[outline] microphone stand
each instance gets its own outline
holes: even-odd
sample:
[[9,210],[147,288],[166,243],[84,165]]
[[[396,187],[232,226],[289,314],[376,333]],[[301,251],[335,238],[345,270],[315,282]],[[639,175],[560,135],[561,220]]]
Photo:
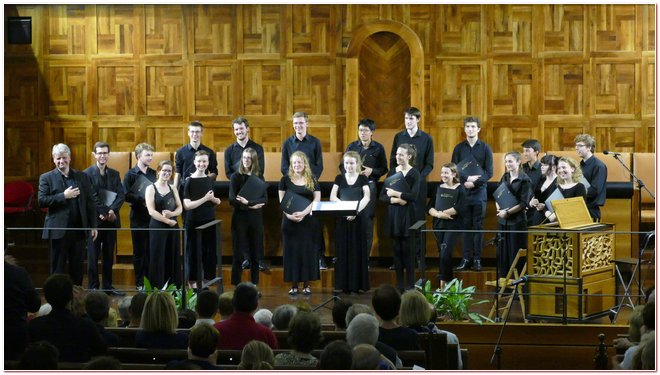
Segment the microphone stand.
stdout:
[[335,295],[334,295],[319,305],[312,309],[312,312],[314,312],[318,310],[323,307],[327,307],[325,306],[332,301],[341,299],[339,296]]
[[[495,345],[494,351],[490,361],[491,365],[497,358],[496,369],[501,371],[501,353],[502,355],[501,341],[503,334],[505,328],[509,319],[510,311],[507,311]],[[516,284],[518,285],[513,285],[513,292],[511,297],[514,302],[520,285]]]
[[499,291],[500,287],[499,282],[500,277],[499,274],[499,263],[497,257],[497,250],[499,249],[501,254],[502,250],[501,248],[503,240],[502,234],[498,231],[495,238],[494,238],[496,245],[496,284],[495,299],[496,313],[495,322],[500,322],[501,320],[499,310]]

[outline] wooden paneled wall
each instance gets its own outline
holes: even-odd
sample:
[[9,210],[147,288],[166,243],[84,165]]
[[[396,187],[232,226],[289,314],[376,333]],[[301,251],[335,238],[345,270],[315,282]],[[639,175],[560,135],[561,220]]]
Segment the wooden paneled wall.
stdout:
[[[422,107],[422,127],[434,136],[437,151],[450,151],[463,137],[462,118],[470,114],[482,118],[482,136],[497,153],[519,148],[525,138],[539,138],[545,150],[571,150],[575,134],[587,132],[597,137],[597,148],[627,152],[655,152],[655,5],[528,5],[524,4],[482,5],[387,4],[354,5],[5,5],[5,16],[32,16],[32,45],[5,45],[5,178],[35,180],[40,173],[51,168],[50,146],[64,141],[73,148],[73,167],[83,169],[94,141],[107,140],[115,151],[131,151],[138,142],[148,141],[159,151],[173,151],[187,141],[185,123],[198,119],[205,124],[204,143],[219,151],[232,141],[230,119],[243,114],[251,121],[251,136],[269,151],[278,152],[282,141],[292,133],[290,117],[295,110],[310,113],[310,132],[322,140],[324,151],[343,151],[346,141],[355,138],[353,121],[360,115],[378,118],[384,127],[402,126],[403,115],[377,94],[391,92]],[[385,21],[401,27],[381,29],[376,26]],[[356,35],[366,36],[361,45],[351,45]],[[380,58],[388,64],[374,64],[366,59]],[[389,81],[384,91],[377,84]]]

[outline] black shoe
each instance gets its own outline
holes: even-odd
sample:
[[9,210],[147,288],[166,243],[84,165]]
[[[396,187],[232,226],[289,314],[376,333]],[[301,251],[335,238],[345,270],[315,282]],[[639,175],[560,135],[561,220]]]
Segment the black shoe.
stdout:
[[270,270],[269,269],[268,266],[264,263],[263,262],[259,262],[259,266],[258,266],[260,271],[262,272],[266,272]]
[[482,271],[482,267],[481,262],[480,260],[474,260],[474,263],[472,267],[473,270],[478,272],[481,271]]
[[324,258],[323,257],[319,259],[319,269],[322,270],[327,270],[328,268]]
[[470,265],[470,261],[467,259],[462,259],[458,266],[456,267],[456,271],[462,271],[468,269],[468,268]]
[[251,265],[250,261],[246,259],[246,260],[243,261],[241,265],[242,269],[250,269]]
[[123,292],[115,289],[116,288],[112,287],[107,290],[106,291],[105,293],[109,296],[123,297],[127,294]]

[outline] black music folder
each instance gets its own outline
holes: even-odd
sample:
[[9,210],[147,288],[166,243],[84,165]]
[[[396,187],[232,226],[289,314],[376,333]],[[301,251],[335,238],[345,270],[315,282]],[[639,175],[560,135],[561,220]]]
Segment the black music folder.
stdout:
[[296,212],[300,212],[306,209],[312,202],[308,199],[290,191],[286,191],[285,195],[280,203],[280,206],[283,211],[288,214],[292,214]]
[[349,187],[347,188],[340,188],[338,192],[338,198],[342,200],[343,201],[359,201],[361,200],[363,196],[363,192],[361,187]]
[[471,153],[469,156],[462,160],[457,164],[457,168],[460,175],[467,179],[468,176],[479,175],[483,175],[484,173],[482,168],[474,157]]
[[403,193],[410,193],[411,189],[406,181],[404,176],[402,172],[397,172],[392,175],[388,177],[384,181],[383,188],[390,188],[395,191]]
[[373,155],[369,154],[366,154],[362,161],[362,166],[371,168],[375,168],[374,167],[376,163],[376,159]]
[[100,200],[105,206],[110,207],[116,198],[118,193],[101,188],[98,192],[98,196]]
[[494,192],[493,195],[500,209],[508,209],[515,206],[519,203],[517,199],[509,189],[506,185],[506,183],[501,183]]
[[268,184],[264,181],[258,177],[254,175],[250,175],[240,190],[237,195],[242,197],[249,201],[254,201],[258,199],[263,198],[266,194]]
[[148,179],[145,175],[141,174],[140,173],[131,187],[131,192],[136,195],[142,198],[143,200],[145,197],[145,193],[147,186],[154,183]]
[[456,206],[458,198],[458,189],[453,189],[438,187],[438,192],[436,193],[436,197],[435,204],[434,208],[439,211],[443,211]]
[[189,187],[188,188],[189,195],[188,198],[193,201],[203,198],[209,191],[213,191],[213,183],[210,178],[206,177],[197,178],[189,177],[185,180]]
[[552,206],[552,201],[558,200],[560,199],[564,199],[564,197],[559,188],[556,188],[550,196],[546,199],[544,203],[546,207],[546,208],[550,213],[554,213],[554,209]]

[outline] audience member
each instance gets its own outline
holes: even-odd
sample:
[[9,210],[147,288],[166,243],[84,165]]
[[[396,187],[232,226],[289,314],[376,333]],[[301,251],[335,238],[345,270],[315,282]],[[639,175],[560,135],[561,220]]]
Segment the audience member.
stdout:
[[[619,363],[616,357],[613,357],[613,368],[615,369],[632,370],[632,363],[634,355],[636,354],[639,348],[638,344],[644,329],[644,322],[642,313],[645,306],[641,305],[640,306],[636,306],[630,318],[629,323],[628,336],[626,342],[629,344],[624,354],[623,360]],[[615,341],[615,347],[618,345]]]
[[232,304],[234,311],[226,320],[216,323],[215,326],[220,333],[221,338],[218,342],[218,349],[225,349],[242,350],[247,343],[252,340],[257,340],[264,341],[272,348],[277,349],[278,345],[277,339],[272,331],[261,325],[256,323],[252,314],[258,307],[258,290],[254,284],[247,282],[242,282],[235,288],[232,300]]
[[85,370],[121,370],[121,362],[117,359],[111,356],[99,356],[89,361],[83,368]]
[[266,309],[259,309],[259,310],[255,312],[253,316],[255,320],[257,323],[262,325],[271,330],[273,326],[272,322],[272,318],[273,314],[270,310]]
[[108,316],[103,323],[104,327],[109,328],[117,328],[119,323],[118,322],[119,318],[117,310],[111,307],[108,310]]
[[423,294],[416,290],[409,290],[402,295],[401,308],[400,306],[399,318],[401,325],[408,327],[419,333],[426,333],[431,332],[438,333],[445,332],[448,344],[455,344],[459,345],[457,354],[458,358],[458,369],[462,369],[462,361],[460,353],[460,346],[457,336],[451,332],[438,329],[434,323],[430,323],[431,308],[434,308],[426,299]]
[[375,316],[368,313],[360,313],[353,318],[349,323],[346,332],[346,341],[353,349],[359,344],[370,344],[377,348],[379,352],[393,363],[399,368],[403,366],[395,350],[391,347],[378,341],[378,322]]
[[273,330],[288,330],[290,321],[297,314],[298,308],[290,304],[285,304],[277,307],[273,312],[272,322],[273,326]]
[[120,300],[117,306],[119,316],[121,320],[120,327],[128,327],[130,323],[130,318],[131,316],[129,311],[131,302],[132,302],[133,296],[126,296]]
[[147,298],[147,294],[141,292],[134,295],[130,302],[129,311],[130,319],[128,327],[131,328],[136,328],[140,327],[143,309]]
[[655,370],[655,334],[650,333],[645,336],[648,340],[643,347],[641,353],[641,370]]
[[352,357],[352,370],[392,370],[396,369],[394,365],[377,350],[373,345],[367,344],[358,344],[353,348]]
[[161,291],[155,291],[147,297],[142,315],[140,329],[136,334],[135,339],[135,347],[166,349],[186,349],[188,342],[188,334],[184,332],[177,332],[178,319],[175,302],[173,297],[169,292]]
[[40,341],[32,342],[28,344],[20,358],[18,363],[17,370],[58,370],[59,351],[54,345],[47,341]]
[[317,366],[318,359],[310,353],[322,340],[320,319],[317,313],[312,312],[300,311],[293,318],[290,323],[289,328],[288,340],[293,350],[292,351],[280,353],[275,356],[275,364],[279,366]]
[[59,350],[59,360],[70,362],[86,362],[93,356],[105,353],[106,345],[95,326],[90,320],[75,316],[67,307],[73,299],[73,282],[67,274],[53,274],[45,282],[43,289],[46,300],[53,306],[50,314],[31,320],[28,326],[29,338],[30,342],[45,340],[51,343]]
[[332,317],[334,325],[336,330],[346,330],[346,317],[348,309],[352,306],[353,302],[349,300],[343,299],[336,299],[333,306],[332,313]]
[[12,345],[5,345],[4,351],[5,355],[5,359],[17,359],[26,347],[28,342],[28,325],[27,316],[28,312],[34,313],[40,310],[40,306],[41,300],[26,270],[18,266],[13,258],[5,256],[4,269],[4,328],[5,342]]
[[99,333],[108,347],[114,347],[119,346],[120,342],[119,337],[115,334],[106,330],[105,327],[105,323],[109,315],[110,301],[108,295],[104,292],[96,290],[92,290],[87,295],[85,299],[85,308],[87,315],[94,323]]
[[350,370],[352,365],[352,350],[348,343],[342,340],[335,340],[326,345],[320,357],[318,364],[318,370]]
[[275,364],[274,356],[271,348],[264,342],[257,340],[253,340],[244,346],[241,357],[241,361],[238,366],[238,370],[269,370],[274,368]]
[[346,314],[346,326],[348,326],[354,317],[361,313],[366,313],[370,315],[375,316],[373,309],[369,306],[365,304],[361,304],[357,303],[349,307]]
[[396,350],[420,350],[419,338],[417,332],[407,327],[401,327],[396,321],[399,311],[401,303],[401,297],[398,290],[394,286],[387,284],[383,284],[374,291],[372,298],[372,305],[375,312],[380,321],[378,341],[382,342],[390,346]]
[[222,293],[219,297],[218,311],[220,315],[220,321],[223,321],[229,318],[234,311],[232,303],[233,295],[234,292],[231,291]]
[[205,290],[197,295],[197,301],[195,306],[195,310],[197,314],[197,319],[195,325],[203,323],[211,324],[211,325],[215,324],[214,316],[218,310],[219,304],[219,295],[215,291]]
[[177,329],[188,329],[194,326],[198,318],[196,312],[190,309],[180,309],[177,314],[178,316],[178,322]]
[[172,361],[166,365],[166,369],[179,368],[184,364],[180,362],[190,363],[198,366],[204,370],[219,370],[220,368],[214,364],[217,362],[217,354],[216,349],[217,343],[220,338],[219,332],[210,324],[202,323],[194,326],[190,331],[188,347],[188,359],[179,361]]

